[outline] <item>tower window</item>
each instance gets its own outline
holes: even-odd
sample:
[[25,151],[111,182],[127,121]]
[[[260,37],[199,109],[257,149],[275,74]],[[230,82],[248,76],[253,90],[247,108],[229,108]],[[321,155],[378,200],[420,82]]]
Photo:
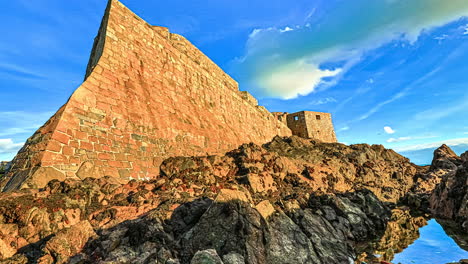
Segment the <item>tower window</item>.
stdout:
[[294,116],[294,120],[297,121],[299,120],[299,116]]
[[316,120],[321,120],[321,116],[320,115],[316,115]]

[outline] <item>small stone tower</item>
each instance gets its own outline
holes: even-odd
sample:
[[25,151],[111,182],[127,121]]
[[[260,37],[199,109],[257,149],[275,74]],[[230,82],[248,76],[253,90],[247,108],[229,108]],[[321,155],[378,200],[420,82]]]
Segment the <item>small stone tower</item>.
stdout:
[[330,143],[337,142],[336,134],[335,133],[331,115],[330,113],[317,112],[309,111],[302,111],[295,113],[291,114],[284,112],[277,112],[273,114],[278,118],[278,120],[286,124],[291,130],[294,135],[304,138],[321,140],[321,141]]

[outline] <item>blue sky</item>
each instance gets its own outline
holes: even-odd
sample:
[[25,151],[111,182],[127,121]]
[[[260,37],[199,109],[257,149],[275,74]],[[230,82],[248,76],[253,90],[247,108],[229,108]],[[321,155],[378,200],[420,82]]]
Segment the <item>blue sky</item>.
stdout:
[[[249,91],[260,99],[260,103],[272,111],[289,111],[310,110],[332,112],[339,141],[349,144],[356,143],[382,144],[408,156],[420,164],[430,162],[432,149],[445,142],[460,151],[468,150],[468,63],[468,2],[464,0],[352,0],[326,0],[309,1],[261,0],[240,1],[215,0],[195,1],[189,0],[153,1],[122,0],[122,2],[151,24],[169,27],[172,32],[183,34],[226,71],[239,81],[241,89]],[[1,0],[0,76],[0,160],[10,160],[25,140],[61,106],[82,81],[91,48],[106,4],[106,0],[85,0],[75,1],[45,0],[39,1],[19,0],[11,1]]]
[[459,260],[468,258],[468,252],[459,247],[453,239],[445,233],[443,228],[434,218],[428,221],[428,225],[419,229],[420,237],[400,253],[395,255],[395,258],[391,261],[394,263],[408,264],[417,263],[426,263],[441,264],[457,262]]

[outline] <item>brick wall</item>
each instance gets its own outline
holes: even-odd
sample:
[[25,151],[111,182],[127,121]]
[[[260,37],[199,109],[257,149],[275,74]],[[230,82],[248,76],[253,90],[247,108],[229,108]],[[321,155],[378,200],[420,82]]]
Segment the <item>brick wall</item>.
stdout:
[[239,92],[237,83],[200,51],[182,36],[170,33],[166,28],[151,26],[115,0],[111,0],[108,6],[90,58],[85,81],[73,94],[69,100],[48,122],[31,137],[12,163],[12,168],[7,176],[1,183],[5,190],[27,187],[40,187],[50,179],[72,177],[101,177],[107,175],[122,179],[155,177],[159,172],[159,165],[167,157],[181,155],[199,155],[223,153],[247,142],[264,143],[272,139],[275,135],[288,136],[292,134],[290,129],[257,103],[256,99],[246,92]]

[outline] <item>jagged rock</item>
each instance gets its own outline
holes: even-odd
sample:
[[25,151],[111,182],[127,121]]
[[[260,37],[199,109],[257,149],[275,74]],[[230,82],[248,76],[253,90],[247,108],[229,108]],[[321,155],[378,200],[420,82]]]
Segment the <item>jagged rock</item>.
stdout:
[[[94,179],[50,181],[44,189],[31,189],[0,195],[0,237],[18,257],[20,248],[28,249],[26,256],[32,261],[51,259],[55,255],[68,256],[64,253],[54,253],[48,244],[52,238],[83,221],[88,221],[98,237],[89,239],[84,249],[71,258],[72,263],[102,262],[157,263],[189,263],[198,251],[214,248],[221,257],[236,254],[248,263],[350,263],[359,254],[354,245],[374,239],[384,232],[391,210],[381,201],[397,201],[412,187],[413,177],[421,169],[396,153],[380,146],[329,144],[294,137],[288,138],[277,137],[271,143],[264,146],[245,144],[223,156],[169,158],[162,163],[160,178],[150,181],[132,181],[124,185],[110,177]],[[253,175],[258,178],[257,184],[252,180]],[[18,237],[14,245],[12,237]]]
[[224,264],[245,264],[245,261],[243,256],[237,253],[230,253],[228,254],[223,256],[223,260]]
[[466,159],[468,152],[465,152],[462,156],[463,158],[459,160],[464,162],[454,170],[450,169],[443,177],[441,182],[435,189],[430,198],[431,211],[435,216],[456,221],[460,224],[461,229],[468,233],[468,165]]
[[193,264],[224,264],[220,257],[218,255],[215,249],[209,249],[207,250],[199,251],[195,254],[190,263]]
[[265,200],[256,205],[255,208],[262,216],[265,220],[266,219],[272,215],[275,211],[275,209],[268,200]]
[[439,169],[444,170],[456,170],[459,165],[461,165],[462,161],[460,157],[449,147],[447,145],[443,144],[443,145],[434,151],[434,155],[430,170],[434,171]]
[[75,225],[70,228],[59,231],[55,236],[45,243],[43,250],[46,255],[37,261],[43,264],[50,263],[59,264],[63,263],[67,263],[70,258],[79,253],[90,239],[95,238],[96,234],[93,229],[91,225],[88,221],[83,221]]

